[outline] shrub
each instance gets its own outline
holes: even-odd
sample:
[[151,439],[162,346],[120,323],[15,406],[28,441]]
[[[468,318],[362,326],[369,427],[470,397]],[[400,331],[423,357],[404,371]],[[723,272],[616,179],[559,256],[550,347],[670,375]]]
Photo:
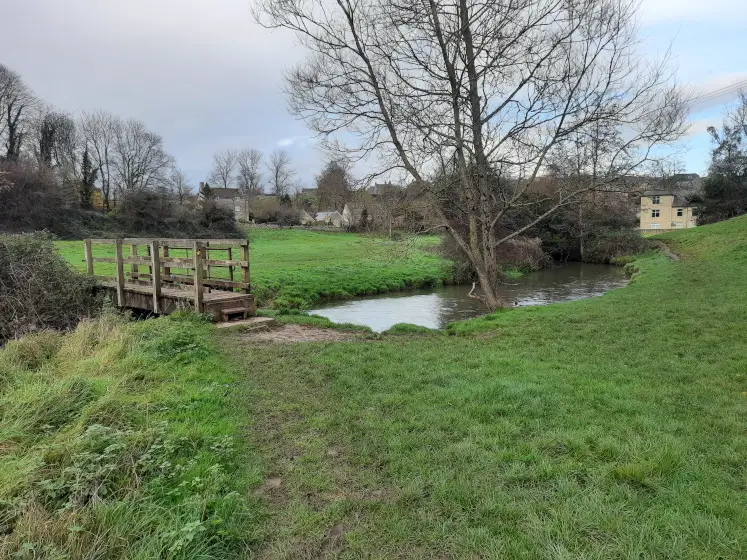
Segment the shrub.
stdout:
[[293,226],[300,225],[300,215],[298,211],[292,207],[286,205],[282,205],[277,213],[276,219],[277,223],[281,226],[288,227]]
[[497,257],[500,265],[505,269],[512,269],[524,272],[530,272],[539,270],[551,263],[551,258],[542,250],[542,241],[538,238],[531,239],[522,237],[517,237],[506,242],[498,246],[497,251]]
[[81,318],[93,315],[100,309],[100,299],[96,297],[94,280],[73,270],[56,251],[49,235],[44,234],[0,235],[0,344],[22,334],[47,329],[68,329],[74,327]]
[[136,233],[141,236],[186,237],[219,237],[224,238],[241,237],[241,233],[236,223],[232,212],[217,205],[211,200],[204,201],[201,206],[186,205],[180,206],[164,193],[153,191],[136,191],[125,194],[112,216],[124,230]]
[[[539,270],[551,262],[550,257],[543,251],[541,240],[537,238],[533,239],[518,237],[499,245],[496,252],[499,266],[505,271],[512,271],[529,272]],[[439,248],[439,252],[443,258],[450,260],[454,263],[454,280],[458,283],[468,283],[476,280],[474,269],[462,250],[449,234],[442,238]]]
[[616,263],[622,259],[643,252],[647,246],[647,241],[640,235],[638,231],[628,230],[607,230],[591,236],[588,238],[584,247],[583,262],[600,263]]

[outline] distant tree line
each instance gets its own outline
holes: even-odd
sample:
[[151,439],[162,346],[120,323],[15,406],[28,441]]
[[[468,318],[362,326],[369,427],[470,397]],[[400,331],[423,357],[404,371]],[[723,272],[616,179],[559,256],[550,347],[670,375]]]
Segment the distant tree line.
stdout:
[[[138,120],[123,118],[104,111],[84,112],[76,117],[56,109],[35,94],[18,73],[0,63],[0,221],[5,229],[47,229],[72,236],[90,226],[101,229],[133,229],[133,211],[139,223],[149,217],[163,221],[149,224],[151,231],[200,230],[208,222],[227,222],[224,218],[207,220],[190,201],[191,187],[184,172],[178,168],[174,159],[165,149],[162,137]],[[95,207],[120,217],[117,223],[81,214]],[[138,204],[146,204],[144,208],[134,208]]]

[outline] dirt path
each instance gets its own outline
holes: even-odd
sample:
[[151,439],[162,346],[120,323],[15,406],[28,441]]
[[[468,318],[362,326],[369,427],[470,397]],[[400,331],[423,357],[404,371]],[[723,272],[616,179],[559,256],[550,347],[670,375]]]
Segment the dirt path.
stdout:
[[243,334],[241,338],[246,341],[250,341],[274,343],[289,343],[312,342],[339,341],[345,341],[350,340],[354,337],[351,333],[332,329],[326,329],[293,324],[286,324],[267,330],[260,330],[253,332]]
[[227,356],[246,372],[247,415],[251,420],[249,443],[265,457],[265,481],[255,492],[268,506],[269,514],[257,559],[304,559],[358,557],[348,544],[355,541],[355,534],[369,532],[369,513],[396,499],[398,492],[383,486],[375,473],[356,465],[354,444],[346,441],[346,430],[337,423],[335,412],[340,403],[334,402],[328,392],[329,381],[324,370],[314,363],[313,357],[318,353],[318,346],[294,343],[324,341],[348,341],[357,336],[353,333],[295,325],[284,325],[273,329],[248,333],[227,331],[218,334]]

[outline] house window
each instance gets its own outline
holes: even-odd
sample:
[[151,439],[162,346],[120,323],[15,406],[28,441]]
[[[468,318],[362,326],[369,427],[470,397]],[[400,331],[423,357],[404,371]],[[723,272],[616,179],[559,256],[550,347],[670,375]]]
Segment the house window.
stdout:
[[683,210],[682,208],[678,208],[677,211],[677,217],[682,217],[683,215]]
[[652,199],[652,203],[656,205],[660,204],[660,196],[652,196],[651,199]]
[[660,224],[658,223],[652,223],[651,225],[651,229],[660,229]]
[[660,217],[660,210],[658,209],[653,209],[652,212],[652,218],[656,218]]
[[235,207],[235,212],[240,212],[241,210],[241,206],[237,205]]

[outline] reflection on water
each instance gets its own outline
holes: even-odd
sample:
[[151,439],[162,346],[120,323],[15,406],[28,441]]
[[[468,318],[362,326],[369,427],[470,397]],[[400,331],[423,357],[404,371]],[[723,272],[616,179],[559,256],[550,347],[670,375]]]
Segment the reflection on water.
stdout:
[[[409,323],[432,328],[441,328],[450,322],[475,317],[486,313],[485,307],[478,301],[467,296],[471,286],[459,285],[415,292],[368,297],[341,303],[328,304],[309,312],[339,323],[344,322],[367,326],[376,332],[381,332],[398,323]],[[628,278],[620,267],[594,264],[569,263],[526,275],[503,286],[501,291],[503,298],[512,304],[521,306],[538,305],[581,299],[600,295],[612,289],[626,285]]]

